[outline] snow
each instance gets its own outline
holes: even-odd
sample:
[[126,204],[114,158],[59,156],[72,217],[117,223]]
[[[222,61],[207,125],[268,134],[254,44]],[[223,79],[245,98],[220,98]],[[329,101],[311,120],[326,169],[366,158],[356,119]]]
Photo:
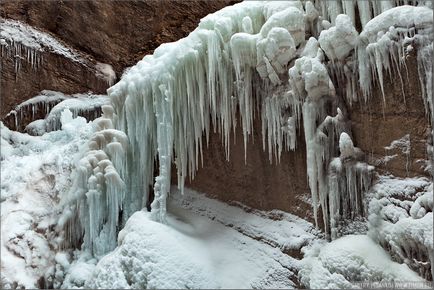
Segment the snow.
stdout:
[[[310,243],[314,237],[312,225],[292,215],[276,211],[271,212],[251,211],[247,212],[239,207],[231,206],[187,189],[182,197],[179,191],[173,190],[168,202],[167,224],[154,222],[149,212],[139,211],[132,215],[119,235],[118,240],[119,246],[112,252],[101,259],[86,284],[86,288],[223,288],[292,288],[296,286],[292,280],[299,265],[297,260],[283,253],[291,243],[294,250]],[[280,220],[271,217],[281,214]]]
[[342,158],[346,158],[350,157],[354,155],[354,146],[350,136],[346,133],[344,132],[342,133],[341,133],[339,141],[340,157]]
[[358,39],[358,34],[349,16],[341,14],[336,17],[336,25],[326,30],[322,31],[318,39],[319,43],[329,59],[336,60],[344,60],[355,47],[357,43]]
[[54,260],[55,252],[59,247],[59,241],[52,229],[56,222],[56,209],[58,196],[69,188],[71,167],[78,150],[91,135],[92,128],[87,124],[85,118],[68,119],[64,126],[64,130],[48,133],[41,136],[33,136],[11,131],[1,123],[1,225],[1,271],[2,287],[9,288],[13,286],[30,288],[47,287],[52,283],[51,277],[54,272]]
[[337,289],[360,288],[360,282],[367,281],[375,282],[379,284],[386,282],[394,282],[398,284],[400,282],[420,282],[419,286],[428,286],[429,284],[410,269],[407,265],[398,263],[393,261],[387,252],[366,235],[349,235],[325,244],[319,243],[308,250],[305,257],[302,261],[303,266],[299,273],[302,283],[312,289]]
[[391,254],[397,261],[404,262],[426,279],[432,279],[433,249],[433,217],[432,213],[433,203],[433,181],[426,178],[409,178],[401,179],[390,176],[382,176],[370,191],[369,214],[369,230],[368,234],[376,241],[391,253]]
[[108,85],[111,86],[115,83],[116,79],[116,74],[111,65],[104,63],[102,63],[98,62],[95,66],[96,70],[97,68],[97,74],[96,72],[97,77],[101,77],[105,79]]

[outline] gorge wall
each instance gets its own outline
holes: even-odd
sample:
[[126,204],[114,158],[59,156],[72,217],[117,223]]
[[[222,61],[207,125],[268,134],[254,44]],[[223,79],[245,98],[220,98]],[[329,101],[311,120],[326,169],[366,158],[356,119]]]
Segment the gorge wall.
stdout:
[[[1,89],[2,98],[1,116],[5,123],[13,127],[13,119],[5,117],[15,106],[38,94],[42,90],[55,90],[70,94],[91,91],[103,94],[110,84],[98,74],[97,63],[111,64],[118,80],[125,68],[131,66],[162,43],[173,41],[185,36],[196,27],[200,18],[235,1],[166,1],[163,10],[160,2],[111,1],[3,1],[1,8],[1,18],[18,20],[51,34],[80,55],[82,62],[73,61],[69,58],[49,51],[44,53],[41,67],[35,70],[25,62],[17,75],[15,71],[15,59],[2,53],[1,64],[2,68]],[[243,138],[239,129],[236,133],[235,144],[232,139],[230,162],[225,161],[225,149],[218,134],[212,134],[208,147],[204,147],[204,162],[193,181],[189,182],[187,186],[214,196],[225,201],[237,201],[261,209],[282,209],[307,218],[312,216],[309,202],[303,202],[309,199],[306,170],[306,153],[303,135],[299,136],[297,152],[283,152],[280,164],[270,164],[267,153],[262,150],[260,121],[256,119],[254,135],[250,140],[247,150],[248,157],[245,164]],[[367,104],[356,103],[347,108],[350,116],[354,143],[366,153],[366,159],[378,169],[401,177],[427,174],[422,168],[422,160],[427,159],[426,148],[426,132],[429,127],[422,100],[415,56],[411,54],[407,60],[407,70],[401,70],[406,99],[404,103],[398,74],[385,78],[385,105],[379,87],[373,90],[372,101]],[[408,135],[410,147],[400,148],[384,149],[395,141]],[[34,116],[35,120],[45,116]],[[384,158],[396,154],[393,158]],[[384,113],[377,108],[384,108]],[[24,124],[18,129],[24,129]]]

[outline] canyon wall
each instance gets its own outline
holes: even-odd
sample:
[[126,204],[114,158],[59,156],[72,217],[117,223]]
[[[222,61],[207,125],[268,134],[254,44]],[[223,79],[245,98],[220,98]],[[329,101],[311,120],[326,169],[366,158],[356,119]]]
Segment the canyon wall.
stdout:
[[[102,93],[107,89],[108,83],[97,75],[95,66],[98,62],[110,64],[119,78],[124,70],[138,61],[146,54],[151,53],[161,43],[173,41],[185,36],[196,27],[200,18],[234,2],[232,1],[165,1],[161,8],[161,2],[117,1],[2,1],[1,17],[21,21],[55,36],[80,54],[86,61],[80,64],[62,56],[47,52],[39,69],[35,70],[24,64],[17,76],[14,70],[14,60],[2,54],[1,63],[2,70],[1,85],[1,117],[10,125],[13,121],[5,119],[6,114],[20,103],[34,96],[43,89],[55,90],[70,94],[91,91]],[[296,152],[285,152],[279,164],[270,164],[267,151],[263,151],[260,122],[256,120],[254,134],[248,143],[246,164],[244,158],[244,148],[241,131],[236,131],[236,138],[232,140],[230,162],[226,160],[220,136],[216,134],[211,135],[209,145],[204,151],[204,163],[194,179],[186,185],[225,201],[237,201],[256,208],[265,209],[281,209],[311,220],[310,196],[307,184],[304,136],[299,136]],[[407,68],[401,70],[405,95],[405,102],[401,88],[401,82],[398,74],[385,78],[385,105],[379,89],[375,87],[371,101],[367,104],[357,103],[348,108],[351,120],[354,143],[366,153],[367,160],[381,171],[403,177],[426,174],[421,167],[426,157],[426,133],[429,126],[422,100],[415,56],[411,54],[407,60]],[[401,147],[386,149],[395,140],[405,137],[408,133],[409,146],[407,151]]]

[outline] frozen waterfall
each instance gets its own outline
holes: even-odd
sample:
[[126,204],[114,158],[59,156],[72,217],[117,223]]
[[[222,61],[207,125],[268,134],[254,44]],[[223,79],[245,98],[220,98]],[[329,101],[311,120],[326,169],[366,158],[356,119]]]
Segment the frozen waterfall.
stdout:
[[[64,224],[77,223],[69,238],[77,243],[84,234],[84,245],[96,254],[101,254],[115,247],[116,232],[132,213],[148,205],[151,189],[155,196],[151,206],[153,219],[165,222],[166,200],[171,184],[172,163],[176,166],[178,186],[182,191],[186,178],[193,179],[202,161],[202,152],[207,144],[211,132],[218,132],[226,149],[226,157],[230,159],[230,138],[237,125],[241,123],[245,147],[253,131],[253,119],[260,117],[262,124],[264,150],[268,150],[270,162],[279,161],[283,150],[297,150],[296,140],[300,130],[304,131],[307,150],[307,170],[316,224],[321,210],[326,232],[336,239],[335,227],[341,216],[363,215],[363,193],[369,188],[373,168],[363,162],[363,153],[353,145],[346,107],[353,102],[368,102],[375,78],[383,89],[383,74],[399,71],[409,45],[417,47],[419,75],[423,89],[427,112],[432,115],[432,56],[432,8],[425,6],[397,6],[399,1],[315,1],[261,2],[254,1],[240,3],[223,9],[202,19],[198,27],[187,37],[176,42],[163,44],[151,55],[146,56],[126,73],[120,81],[108,90],[112,105],[103,107],[104,115],[97,123],[97,130],[77,169],[72,195],[63,204],[69,209],[65,218],[79,216]],[[154,169],[158,169],[158,174],[154,179]],[[247,150],[244,157],[249,158]]]

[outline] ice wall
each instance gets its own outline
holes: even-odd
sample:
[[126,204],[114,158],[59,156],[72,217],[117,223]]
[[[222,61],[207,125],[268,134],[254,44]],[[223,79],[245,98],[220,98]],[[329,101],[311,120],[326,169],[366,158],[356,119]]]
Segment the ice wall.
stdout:
[[[103,202],[93,194],[81,194],[76,197],[77,203],[82,204],[80,213],[89,216],[81,219],[86,245],[94,242],[90,237],[113,231],[134,212],[148,205],[150,192],[152,188],[155,196],[150,206],[154,220],[165,222],[166,198],[170,188],[172,163],[176,166],[178,186],[182,191],[186,178],[193,178],[201,162],[201,152],[207,144],[211,130],[219,133],[226,148],[226,157],[230,158],[230,137],[237,124],[241,124],[245,147],[253,130],[253,119],[261,116],[264,150],[268,150],[270,161],[278,161],[283,150],[296,150],[296,140],[300,130],[304,130],[307,150],[307,170],[316,225],[320,211],[327,232],[336,237],[335,227],[339,219],[363,214],[364,191],[370,186],[372,168],[363,163],[363,154],[352,145],[347,106],[356,101],[368,101],[373,79],[383,82],[383,70],[389,73],[403,64],[400,53],[409,42],[419,40],[421,82],[427,93],[433,87],[426,74],[430,74],[432,47],[432,34],[428,27],[432,22],[432,8],[407,6],[390,9],[399,3],[392,1],[380,1],[254,2],[240,3],[223,9],[202,19],[198,28],[187,37],[176,42],[161,45],[153,54],[146,56],[126,73],[119,82],[108,90],[114,111],[104,122],[113,122],[113,127],[125,133],[121,139],[128,137],[128,146],[119,146],[116,162],[104,149],[85,158],[106,163],[112,162],[116,172],[115,184],[120,192],[105,193],[121,196],[112,200],[102,212],[104,216],[110,215],[107,230],[102,216],[93,217],[91,206]],[[76,185],[77,192],[89,192],[106,181],[92,178],[90,183],[85,182],[91,175],[96,163],[82,171],[81,183]],[[359,22],[364,29],[359,33],[356,28]],[[159,171],[154,181],[154,169]],[[244,158],[249,158],[247,150]]]

